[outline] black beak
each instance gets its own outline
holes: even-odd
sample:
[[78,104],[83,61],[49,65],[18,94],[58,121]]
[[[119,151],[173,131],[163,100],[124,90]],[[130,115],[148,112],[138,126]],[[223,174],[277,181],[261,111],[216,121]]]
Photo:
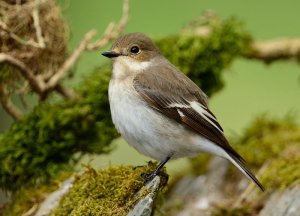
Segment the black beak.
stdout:
[[102,53],[102,55],[108,58],[114,58],[119,56],[122,54],[112,51],[106,51]]

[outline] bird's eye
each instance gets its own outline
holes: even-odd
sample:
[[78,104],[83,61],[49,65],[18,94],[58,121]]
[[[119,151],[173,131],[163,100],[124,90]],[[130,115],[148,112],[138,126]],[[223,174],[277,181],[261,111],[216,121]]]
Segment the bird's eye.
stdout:
[[130,48],[130,52],[134,54],[136,54],[140,52],[140,50],[138,46],[133,46]]

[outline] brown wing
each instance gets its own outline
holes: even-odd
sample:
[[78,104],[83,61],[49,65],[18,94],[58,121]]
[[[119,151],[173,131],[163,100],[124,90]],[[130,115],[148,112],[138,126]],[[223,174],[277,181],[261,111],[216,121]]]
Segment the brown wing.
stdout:
[[[134,88],[147,103],[152,108],[192,130],[221,147],[227,152],[242,160],[240,155],[232,149],[224,135],[223,130],[212,113],[208,108],[207,98],[200,88],[187,77],[173,67],[154,67],[146,72],[138,74],[133,81]],[[190,105],[192,103],[197,106],[196,108]]]
[[264,189],[262,185],[252,172],[248,169],[243,159],[229,144],[223,133],[223,130],[215,117],[208,108],[206,96],[197,85],[194,84],[190,79],[170,65],[165,67],[154,67],[146,72],[138,74],[135,78],[133,84],[135,89],[148,104],[151,107],[159,112],[183,125],[211,141],[225,150],[231,159],[236,162],[236,166],[249,178],[252,179],[264,192]]

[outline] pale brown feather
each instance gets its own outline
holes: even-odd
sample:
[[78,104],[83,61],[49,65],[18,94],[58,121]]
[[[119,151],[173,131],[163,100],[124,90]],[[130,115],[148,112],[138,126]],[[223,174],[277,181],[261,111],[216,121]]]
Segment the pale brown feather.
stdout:
[[[212,112],[208,108],[207,98],[203,91],[186,76],[180,72],[173,66],[164,64],[164,67],[156,66],[147,69],[147,72],[137,74],[133,81],[134,88],[148,104],[151,107],[166,116],[174,120],[216,144],[226,151],[243,161],[242,157],[230,146],[227,140],[222,132],[223,130],[217,121],[211,119],[220,130],[217,129],[192,108],[186,108],[189,106],[189,102],[196,101],[205,107],[208,112],[213,116]],[[171,104],[178,104],[178,107],[170,107]],[[180,112],[185,116],[180,116]]]

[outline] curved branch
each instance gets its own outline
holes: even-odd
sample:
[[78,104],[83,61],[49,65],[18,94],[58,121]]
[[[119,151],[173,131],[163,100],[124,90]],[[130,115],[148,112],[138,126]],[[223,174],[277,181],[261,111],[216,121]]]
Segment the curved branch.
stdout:
[[114,39],[119,36],[121,32],[123,32],[124,29],[127,23],[129,14],[129,0],[124,0],[122,16],[118,24],[116,24],[110,23],[106,29],[103,38],[93,43],[90,42],[96,33],[95,29],[88,32],[87,32],[77,48],[76,48],[70,56],[56,73],[51,77],[47,83],[46,82],[45,88],[47,92],[55,88],[60,80],[64,77],[67,72],[75,65],[82,53],[86,50],[92,51],[93,50],[102,48]]
[[65,73],[71,69],[75,64],[81,55],[82,53],[86,48],[90,41],[94,36],[96,33],[96,31],[94,30],[90,30],[92,31],[87,32],[77,48],[76,48],[70,56],[59,69],[49,80],[47,83],[45,88],[48,90],[53,89],[54,89],[58,82],[64,77]]
[[0,62],[7,62],[16,67],[19,68],[22,75],[29,83],[32,89],[40,95],[43,91],[44,87],[44,83],[43,81],[38,79],[38,78],[31,69],[26,66],[23,62],[9,55],[4,53],[0,53]]
[[10,30],[2,20],[0,20],[0,29],[1,29],[13,39],[19,43],[23,45],[30,46],[37,48],[40,48],[40,45],[32,40],[33,39],[25,40],[23,39]]
[[104,37],[95,42],[88,45],[87,49],[90,51],[93,50],[100,49],[102,48],[113,40],[115,39],[123,32],[126,25],[128,21],[129,13],[129,0],[124,0],[123,2],[122,15],[118,23],[117,24],[113,23],[113,22],[108,25],[104,33]]
[[[265,62],[270,63],[277,60],[292,60],[296,59],[296,60],[300,61],[300,38],[279,38],[277,39],[273,39],[262,41],[253,41],[250,45],[250,51],[242,56],[246,58],[260,60]],[[205,38],[209,36],[212,32],[212,28],[205,26],[200,27],[191,29],[184,29],[183,34],[191,34],[197,37]]]
[[0,84],[0,102],[5,111],[16,120],[19,120],[23,115],[21,111],[14,105],[10,99],[9,95],[7,91],[7,90],[3,84]]

